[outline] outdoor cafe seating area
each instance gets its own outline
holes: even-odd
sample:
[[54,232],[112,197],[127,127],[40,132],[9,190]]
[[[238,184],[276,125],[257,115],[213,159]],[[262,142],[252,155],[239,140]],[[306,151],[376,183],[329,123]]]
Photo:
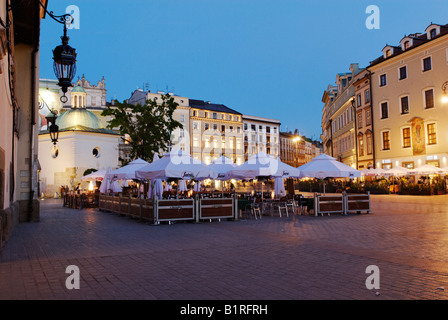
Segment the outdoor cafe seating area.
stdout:
[[[350,178],[361,177],[360,172],[337,161],[323,154],[302,167],[294,168],[269,155],[262,153],[256,155],[243,164],[238,166],[223,156],[209,166],[180,151],[166,153],[162,158],[156,157],[151,163],[138,159],[119,169],[98,171],[85,176],[80,180],[90,182],[89,191],[68,191],[63,194],[64,206],[80,209],[89,208],[97,208],[102,211],[109,211],[146,220],[155,224],[167,221],[196,221],[218,219],[261,219],[266,216],[283,218],[298,215],[321,215],[333,213],[346,214],[350,212],[370,211],[370,195],[357,195],[365,198],[351,199],[345,193],[337,196],[321,193],[300,192],[294,188],[294,183],[288,183],[285,190],[285,182],[297,181],[305,176],[324,180],[325,176]],[[92,188],[92,180],[97,186]]]

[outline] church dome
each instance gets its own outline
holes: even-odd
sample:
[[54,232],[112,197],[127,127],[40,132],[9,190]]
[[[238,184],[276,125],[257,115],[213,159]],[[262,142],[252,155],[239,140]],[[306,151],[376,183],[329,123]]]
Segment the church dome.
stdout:
[[82,93],[86,94],[86,92],[84,88],[78,85],[74,87],[71,91],[71,93]]
[[99,129],[103,129],[104,127],[99,117],[92,112],[84,108],[73,108],[64,112],[57,118],[56,123],[59,127],[60,131],[68,129],[72,129],[76,130],[78,128]]

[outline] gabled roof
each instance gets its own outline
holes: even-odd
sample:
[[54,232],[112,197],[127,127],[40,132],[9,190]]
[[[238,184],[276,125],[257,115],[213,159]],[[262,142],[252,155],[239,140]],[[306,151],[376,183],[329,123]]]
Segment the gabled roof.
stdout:
[[[394,49],[394,52],[388,57],[381,56],[370,62],[369,67],[371,67],[384,61],[392,58],[398,55],[411,50],[431,41],[438,38],[448,34],[448,24],[444,25],[436,25],[440,26],[440,33],[435,37],[431,39],[428,38],[427,33],[419,34],[417,33],[406,36],[403,39],[407,37],[413,39],[413,45],[404,51],[403,51],[401,47],[399,46],[386,45],[383,49],[389,46]],[[430,24],[435,25],[437,24]]]
[[192,109],[193,108],[212,111],[219,112],[231,113],[233,114],[242,115],[241,113],[234,110],[222,104],[216,104],[208,102],[201,100],[190,99],[189,101],[189,105]]

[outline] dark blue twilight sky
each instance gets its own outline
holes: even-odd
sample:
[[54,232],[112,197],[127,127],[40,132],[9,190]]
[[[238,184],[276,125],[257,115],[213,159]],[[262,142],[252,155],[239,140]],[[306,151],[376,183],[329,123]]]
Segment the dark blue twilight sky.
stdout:
[[[224,104],[244,114],[279,119],[282,124],[281,131],[299,129],[301,134],[317,139],[321,133],[322,94],[328,85],[335,83],[336,73],[347,71],[351,63],[359,63],[362,68],[380,55],[385,44],[397,45],[405,34],[423,32],[430,23],[448,24],[448,4],[446,0],[368,0],[313,1],[291,0],[108,0],[49,0],[48,10],[58,14],[65,13],[67,6],[76,5],[80,12],[80,29],[69,30],[70,43],[78,51],[78,69],[75,80],[84,74],[91,83],[97,83],[104,75],[108,92],[107,100],[116,99],[121,101],[130,97],[131,92],[148,84],[151,91],[168,90],[177,95]],[[61,43],[62,26],[48,17],[42,21],[40,64],[40,78],[54,79],[52,64],[52,49]],[[376,5],[380,10],[380,30],[369,30],[366,26],[366,7]]]

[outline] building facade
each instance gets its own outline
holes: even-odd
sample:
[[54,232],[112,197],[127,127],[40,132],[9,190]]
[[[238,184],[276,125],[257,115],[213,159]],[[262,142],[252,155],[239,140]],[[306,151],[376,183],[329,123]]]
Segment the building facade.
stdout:
[[324,103],[324,109],[322,121],[322,137],[324,149],[326,153],[334,157],[339,161],[355,168],[357,164],[355,124],[354,107],[355,93],[354,78],[361,70],[358,64],[350,64],[350,72],[336,74],[336,84],[327,88],[324,92],[322,99]]
[[[171,134],[171,146],[169,146],[169,152],[173,148],[177,148],[181,149],[187,153],[191,154],[190,133],[190,113],[189,98],[175,95],[170,92],[168,94],[173,97],[174,101],[179,105],[173,113],[173,119],[180,122],[182,124],[182,128],[177,128]],[[141,89],[138,89],[131,93],[131,97],[126,102],[130,104],[138,104],[145,105],[147,100],[158,101],[162,102],[162,95],[165,95],[165,92],[159,91],[155,92],[145,91]],[[134,160],[135,159],[130,159],[130,149],[126,142],[127,137],[124,137],[121,142],[119,147],[120,161],[124,163]],[[106,122],[110,120],[109,116],[104,118]],[[161,149],[160,156],[164,153]]]
[[448,79],[448,25],[430,24],[423,33],[411,34],[403,37],[397,46],[388,45],[382,49],[383,54],[369,64],[368,69],[371,73],[372,95],[372,116],[374,128],[375,154],[376,167],[385,168],[400,166],[408,168],[413,168],[426,164],[430,164],[440,167],[448,167],[448,105],[442,102],[443,91],[442,86]]
[[195,159],[199,159],[205,163],[209,164],[221,156],[225,156],[237,164],[243,164],[243,121],[242,114],[224,105],[212,103],[200,100],[189,99],[189,103],[190,111],[189,110],[190,128],[189,134],[190,140],[191,156]]
[[15,226],[20,222],[40,221],[40,214],[38,196],[38,180],[37,173],[39,169],[37,136],[38,112],[38,90],[40,26],[41,19],[45,18],[45,12],[43,8],[47,6],[47,1],[25,1],[18,5],[13,5],[15,1],[7,0],[0,0],[0,251],[5,240],[9,238]]
[[285,163],[294,167],[298,167],[306,163],[305,160],[305,140],[298,133],[284,132],[280,132],[280,160]]
[[58,192],[61,186],[67,186],[72,189],[77,185],[87,169],[118,169],[120,135],[116,132],[106,128],[101,118],[91,111],[87,109],[86,104],[89,96],[82,86],[74,86],[70,91],[70,96],[72,103],[70,109],[64,108],[55,123],[59,126],[59,137],[56,146],[52,143],[46,126],[42,126],[39,136],[39,156],[41,168],[39,178],[41,195],[48,197],[54,196],[54,192]]
[[337,87],[333,85],[328,85],[327,89],[324,92],[322,99],[322,101],[324,104],[322,111],[322,123],[321,121],[322,133],[321,138],[323,146],[323,153],[333,156],[334,152],[333,147],[333,134],[332,130],[331,107],[333,104],[333,102],[337,95]]
[[243,121],[244,143],[244,161],[247,161],[249,157],[258,153],[262,152],[276,157],[280,157],[280,120],[265,118],[255,116],[243,115],[242,117]]
[[366,69],[355,76],[353,86],[355,90],[355,108],[356,112],[355,119],[356,155],[356,169],[361,170],[368,168],[374,168],[375,164],[374,151],[374,143],[371,96],[370,79],[370,72]]

